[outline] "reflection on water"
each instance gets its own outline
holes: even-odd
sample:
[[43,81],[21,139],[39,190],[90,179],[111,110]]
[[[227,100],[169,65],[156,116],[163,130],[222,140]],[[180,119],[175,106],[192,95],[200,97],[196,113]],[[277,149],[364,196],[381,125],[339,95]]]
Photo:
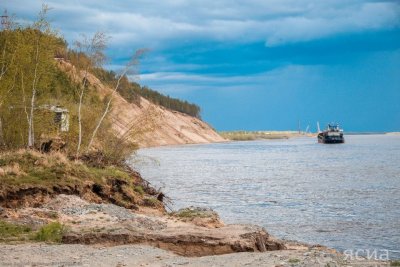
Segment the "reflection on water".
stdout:
[[[272,234],[278,237],[322,244],[342,250],[349,249],[381,249],[400,250],[400,136],[369,135],[367,136],[346,136],[346,144],[330,145],[317,144],[315,138],[301,138],[286,140],[259,141],[155,148],[141,150],[134,166],[147,179],[157,187],[163,186],[165,193],[172,198],[176,208],[192,205],[210,207],[216,210],[227,223],[250,223],[262,225]],[[393,251],[391,257],[400,258],[400,254],[395,255]]]

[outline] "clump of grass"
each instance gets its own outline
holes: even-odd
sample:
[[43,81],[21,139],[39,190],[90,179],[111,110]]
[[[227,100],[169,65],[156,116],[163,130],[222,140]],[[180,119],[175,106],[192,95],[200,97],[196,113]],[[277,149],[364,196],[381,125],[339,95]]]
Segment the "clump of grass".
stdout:
[[395,260],[390,262],[390,266],[400,266],[400,260]]
[[134,191],[140,194],[140,195],[144,195],[145,192],[144,191],[143,187],[139,185],[138,186],[134,186]]
[[67,186],[73,186],[83,184],[84,181],[92,181],[104,185],[109,178],[119,179],[130,182],[131,180],[130,175],[121,168],[111,166],[107,166],[100,168],[89,166],[83,163],[69,160],[65,155],[56,152],[47,154],[43,154],[32,150],[21,150],[5,153],[0,153],[0,167],[2,170],[2,175],[0,175],[0,184],[6,184],[10,186],[34,186],[38,185],[52,189],[54,185]]
[[0,241],[19,240],[21,240],[26,239],[27,235],[28,235],[33,231],[30,227],[22,225],[15,224],[3,221],[0,220]]
[[207,218],[218,217],[217,213],[216,213],[212,210],[207,208],[193,207],[187,207],[189,208],[184,208],[172,213],[171,215],[182,218],[186,218],[190,219],[195,218]]
[[289,259],[288,263],[292,266],[295,266],[300,263],[300,260],[296,258],[293,258]]
[[57,222],[53,222],[43,226],[35,235],[33,240],[40,241],[56,243],[60,243],[62,240],[63,235],[65,232],[65,228],[61,223]]
[[199,217],[200,213],[199,215],[197,212],[189,210],[184,210],[180,211],[174,214],[175,215],[178,217],[184,218],[188,218]]

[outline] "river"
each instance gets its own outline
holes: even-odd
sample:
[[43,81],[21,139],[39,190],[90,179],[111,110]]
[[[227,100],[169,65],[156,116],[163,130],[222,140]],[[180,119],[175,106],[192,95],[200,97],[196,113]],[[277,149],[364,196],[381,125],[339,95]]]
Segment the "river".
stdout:
[[176,209],[192,205],[210,207],[219,213],[225,223],[250,223],[264,226],[269,233],[280,238],[320,244],[342,250],[390,250],[390,258],[400,258],[400,179],[400,136],[380,135],[348,135],[345,144],[326,145],[317,143],[315,138],[296,138],[285,140],[271,140],[163,147],[140,150],[132,162],[133,166],[156,187],[162,187],[164,192],[172,199]]

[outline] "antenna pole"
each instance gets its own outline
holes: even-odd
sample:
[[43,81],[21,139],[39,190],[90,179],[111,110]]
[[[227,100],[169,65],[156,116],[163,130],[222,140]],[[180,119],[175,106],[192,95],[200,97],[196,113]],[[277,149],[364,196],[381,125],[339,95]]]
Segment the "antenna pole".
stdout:
[[9,18],[7,11],[7,9],[5,9],[3,15],[0,16],[1,18],[1,23],[2,29],[6,30],[10,29],[11,24]]

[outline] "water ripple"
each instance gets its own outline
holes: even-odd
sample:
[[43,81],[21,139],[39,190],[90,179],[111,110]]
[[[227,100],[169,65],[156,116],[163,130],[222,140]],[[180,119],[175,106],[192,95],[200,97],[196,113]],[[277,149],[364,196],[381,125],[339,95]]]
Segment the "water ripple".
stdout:
[[[135,161],[134,167],[140,171],[144,177],[157,187],[164,186],[164,190],[174,201],[175,208],[194,205],[211,207],[219,212],[224,221],[231,223],[251,223],[263,225],[274,235],[283,238],[327,245],[341,250],[362,248],[400,250],[400,136],[375,136],[347,136],[345,145],[325,145],[317,144],[314,139],[304,138],[284,140],[263,141],[153,148],[139,151],[139,156],[144,158]],[[155,159],[159,164],[149,161],[145,159]]]

